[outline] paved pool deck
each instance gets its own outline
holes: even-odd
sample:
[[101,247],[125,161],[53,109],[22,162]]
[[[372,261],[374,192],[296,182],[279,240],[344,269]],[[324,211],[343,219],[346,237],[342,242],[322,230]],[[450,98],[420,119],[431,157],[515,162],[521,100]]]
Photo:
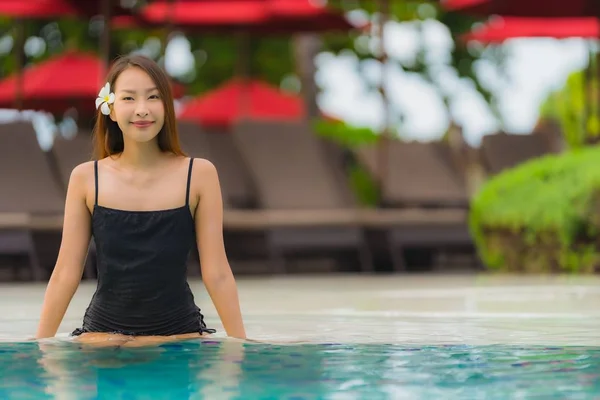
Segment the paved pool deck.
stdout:
[[[523,344],[600,346],[600,276],[516,276],[481,274],[447,275],[379,275],[375,276],[330,274],[326,275],[261,277],[238,277],[237,282],[248,336],[259,340],[357,343],[474,344]],[[20,340],[34,335],[45,290],[45,283],[2,283],[0,287],[0,341]],[[81,282],[59,330],[59,336],[65,336],[81,324],[81,320],[95,288],[95,281]],[[190,285],[210,327],[217,328],[217,337],[225,335],[217,314],[201,280],[190,279]]]

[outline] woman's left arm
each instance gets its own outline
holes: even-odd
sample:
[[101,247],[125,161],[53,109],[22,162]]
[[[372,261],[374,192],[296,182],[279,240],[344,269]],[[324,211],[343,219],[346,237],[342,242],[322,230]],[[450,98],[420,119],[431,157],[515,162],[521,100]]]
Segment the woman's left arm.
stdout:
[[228,336],[243,339],[247,339],[241,313],[236,283],[227,258],[223,238],[223,204],[218,174],[215,167],[210,161],[202,159],[195,159],[193,173],[198,195],[198,204],[195,211],[195,223],[198,249],[200,256],[202,279],[213,302]]

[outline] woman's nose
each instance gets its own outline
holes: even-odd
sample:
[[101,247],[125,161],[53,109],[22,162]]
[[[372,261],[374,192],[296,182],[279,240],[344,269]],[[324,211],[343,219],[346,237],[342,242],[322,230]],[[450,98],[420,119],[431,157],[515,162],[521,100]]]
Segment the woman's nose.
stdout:
[[139,103],[136,109],[136,115],[143,116],[141,117],[148,115],[148,110],[144,102],[140,102],[142,103]]

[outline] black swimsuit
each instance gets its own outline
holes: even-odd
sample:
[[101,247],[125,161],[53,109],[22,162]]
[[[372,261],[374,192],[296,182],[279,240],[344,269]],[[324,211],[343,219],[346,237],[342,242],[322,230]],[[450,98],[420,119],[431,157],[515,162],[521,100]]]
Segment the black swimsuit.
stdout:
[[105,332],[132,335],[170,335],[190,333],[215,333],[214,329],[207,328],[200,310],[195,304],[193,295],[188,285],[186,272],[188,256],[196,241],[194,221],[189,209],[190,184],[193,160],[190,158],[185,205],[178,208],[154,211],[128,211],[108,208],[98,205],[98,162],[94,161],[95,179],[95,202],[92,217],[92,230],[97,254],[98,286],[84,315],[82,328],[74,330],[72,336],[88,332]]

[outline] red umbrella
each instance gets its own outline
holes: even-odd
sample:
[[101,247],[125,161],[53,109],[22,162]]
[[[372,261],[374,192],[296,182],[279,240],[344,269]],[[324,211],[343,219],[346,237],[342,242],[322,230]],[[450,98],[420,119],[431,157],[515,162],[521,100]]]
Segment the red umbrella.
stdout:
[[[20,0],[0,0],[0,16],[3,16],[22,20],[27,19],[50,19],[60,17],[73,17],[77,15],[77,11],[68,0],[30,0],[26,1]],[[21,71],[23,66],[24,22],[17,23],[16,56],[17,71]],[[22,107],[20,91],[18,89],[14,99],[14,105],[17,109]],[[22,86],[21,78],[19,76],[15,79],[19,82],[18,87]]]
[[200,0],[194,1],[176,0],[172,2],[168,0],[156,0],[140,10],[138,17],[117,18],[113,21],[116,26],[124,27],[143,26],[162,26],[169,23],[176,27],[193,31],[219,30],[226,29],[240,28],[253,31],[284,31],[288,32],[328,30],[335,29],[352,29],[350,24],[340,13],[335,13],[324,7],[318,7],[308,0]]
[[133,9],[129,8],[125,8],[121,6],[121,0],[68,0],[77,11],[79,14],[88,16],[101,15],[105,22],[100,41],[101,52],[105,67],[107,67],[110,61],[110,37],[112,17],[118,15],[130,15]]
[[345,31],[356,28],[365,28],[351,25],[342,14],[334,11],[322,6],[316,6],[314,1],[308,0],[272,0],[269,4],[269,8],[271,24],[271,29],[274,31],[282,30],[296,32],[310,32],[340,30]]
[[348,30],[354,28],[345,18],[341,13],[332,10],[324,6],[320,6],[316,5],[314,0],[271,0],[265,2],[268,8],[273,29],[277,31],[278,23],[280,28],[290,31],[311,31],[332,30],[336,29],[343,30]]
[[[57,114],[62,114],[71,107],[76,108],[81,114],[92,115],[95,111],[95,100],[101,88],[101,74],[104,68],[103,63],[97,56],[93,54],[70,51],[24,70],[24,79],[23,96],[24,108],[30,109],[43,110]],[[0,81],[0,108],[9,108],[14,101],[17,85],[16,76],[12,76]],[[183,93],[183,87],[175,85],[174,90],[178,96]]]
[[600,17],[600,2],[597,0],[485,0],[441,0],[442,7],[449,11],[459,11],[474,15],[485,16],[491,15],[537,17]]
[[[184,106],[179,117],[184,120],[197,122],[206,127],[229,127],[241,118],[258,119],[269,119],[298,120],[305,117],[305,109],[302,99],[298,96],[287,94],[275,87],[263,82],[256,80],[243,81],[239,79],[232,79],[227,83],[192,100]],[[242,98],[248,103],[244,111],[241,106]]]
[[[19,19],[51,19],[61,17],[73,17],[83,15],[94,15],[106,11],[120,15],[130,12],[119,6],[116,0],[89,1],[71,0],[0,0],[0,16],[6,16]],[[102,46],[105,59],[105,63],[108,63],[108,48],[109,42],[107,29],[103,34]],[[17,48],[22,52],[23,32],[23,24],[18,24],[19,28],[17,42]],[[21,97],[17,88],[17,94],[13,96],[16,108],[22,108]],[[22,69],[21,55],[17,55],[18,72]]]
[[149,4],[141,10],[139,14],[143,20],[151,23],[162,24],[166,23],[170,21],[178,25],[217,25],[235,23],[245,24],[259,22],[265,19],[267,16],[265,7],[257,1],[174,1],[172,2],[168,0],[164,1],[159,0]]
[[592,39],[600,37],[600,24],[597,18],[531,18],[509,17],[498,17],[491,20],[479,28],[475,29],[460,38],[465,41],[478,41],[484,43],[501,43],[508,39],[514,38],[533,37],[548,37],[562,39],[575,37]]
[[[458,11],[475,15],[483,16],[496,15],[516,17],[562,18],[573,17],[593,17],[600,20],[600,0],[531,0],[527,1],[515,0],[441,0],[443,7],[449,11]],[[590,108],[586,111],[591,116],[591,99],[587,101],[589,96],[592,96],[592,92],[588,90],[583,90],[586,106]],[[592,63],[586,70],[586,76],[585,81],[590,82],[592,75]],[[584,127],[587,120],[587,116],[584,120]]]
[[69,0],[29,0],[25,1],[21,0],[0,0],[0,15],[15,18],[31,18],[35,19],[42,18],[47,19],[66,16],[75,16],[77,11],[70,2]]

